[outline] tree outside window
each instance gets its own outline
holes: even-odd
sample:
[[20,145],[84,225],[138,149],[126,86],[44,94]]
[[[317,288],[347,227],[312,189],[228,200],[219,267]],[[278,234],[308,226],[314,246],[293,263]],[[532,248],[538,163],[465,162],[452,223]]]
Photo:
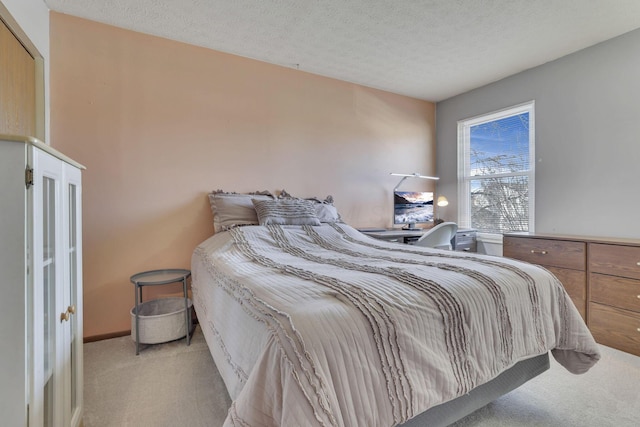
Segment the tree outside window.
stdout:
[[518,231],[533,231],[534,161],[534,104],[531,102],[523,105],[459,122],[458,126],[459,138],[459,203],[460,209],[459,222],[462,227],[470,227],[482,232],[495,233]]

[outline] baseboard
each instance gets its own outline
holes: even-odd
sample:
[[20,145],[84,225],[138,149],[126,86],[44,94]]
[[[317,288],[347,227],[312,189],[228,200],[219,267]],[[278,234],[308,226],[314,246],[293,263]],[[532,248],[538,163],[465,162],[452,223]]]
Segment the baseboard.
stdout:
[[127,331],[122,331],[104,334],[84,337],[83,342],[86,343],[115,338],[126,336],[131,334],[131,330],[125,330]]
[[[83,339],[83,343],[87,343],[114,338],[131,335],[131,330],[122,331],[104,334],[84,337]],[[196,311],[192,311],[193,315],[192,320],[192,325],[200,324],[199,323],[198,319],[194,312]]]

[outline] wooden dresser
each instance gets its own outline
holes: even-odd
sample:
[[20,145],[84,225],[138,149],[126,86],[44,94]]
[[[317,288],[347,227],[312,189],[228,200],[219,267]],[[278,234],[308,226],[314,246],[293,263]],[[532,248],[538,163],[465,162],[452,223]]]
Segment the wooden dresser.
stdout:
[[503,256],[522,260],[544,266],[557,276],[562,283],[586,322],[595,338],[599,343],[640,356],[640,240],[610,239],[590,237],[515,233],[504,235]]

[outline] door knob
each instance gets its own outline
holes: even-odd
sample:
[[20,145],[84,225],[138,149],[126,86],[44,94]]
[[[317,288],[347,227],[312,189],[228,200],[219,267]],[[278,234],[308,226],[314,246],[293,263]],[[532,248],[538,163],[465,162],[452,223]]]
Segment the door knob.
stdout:
[[63,321],[67,321],[70,319],[70,315],[76,313],[76,310],[75,305],[70,305],[65,312],[61,313],[60,317],[60,321],[63,322]]

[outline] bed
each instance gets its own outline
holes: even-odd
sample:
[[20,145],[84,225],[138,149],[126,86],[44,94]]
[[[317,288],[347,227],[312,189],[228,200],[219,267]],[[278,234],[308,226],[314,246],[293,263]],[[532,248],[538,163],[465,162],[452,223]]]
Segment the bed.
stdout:
[[259,219],[226,227],[218,203],[216,233],[197,247],[192,256],[192,285],[194,306],[207,343],[232,400],[225,426],[386,426],[447,425],[547,369],[549,353],[568,370],[577,374],[585,373],[600,357],[596,343],[558,280],[545,269],[530,264],[502,258],[424,248],[375,240],[338,221],[299,219],[312,214],[313,208],[300,215],[298,205],[294,221],[286,217],[287,208],[261,212],[259,204],[254,203]]

